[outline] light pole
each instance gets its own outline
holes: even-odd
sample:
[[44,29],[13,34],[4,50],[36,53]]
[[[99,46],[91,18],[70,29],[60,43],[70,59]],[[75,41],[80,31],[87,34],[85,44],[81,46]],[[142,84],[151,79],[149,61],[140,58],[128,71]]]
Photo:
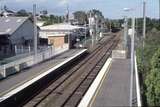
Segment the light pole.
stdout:
[[130,107],[132,107],[133,93],[133,81],[134,67],[134,46],[135,32],[135,17],[133,17],[132,20],[132,29],[131,42],[131,74],[130,87]]
[[[134,46],[135,32],[135,18],[133,15],[132,20],[132,28],[131,32],[132,30],[131,37],[131,70],[130,83],[130,107],[132,107],[133,97],[133,82],[134,68]],[[124,8],[125,11],[129,11],[134,10],[129,8]],[[128,36],[128,31],[127,33]],[[126,29],[128,30],[128,28]]]

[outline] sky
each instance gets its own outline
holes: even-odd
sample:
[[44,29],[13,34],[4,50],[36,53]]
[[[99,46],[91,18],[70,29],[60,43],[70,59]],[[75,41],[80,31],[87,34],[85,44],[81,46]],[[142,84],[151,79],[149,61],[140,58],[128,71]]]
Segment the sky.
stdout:
[[[0,0],[0,4],[2,5],[6,5],[8,8],[16,11],[21,9],[25,9],[29,11],[32,11],[32,6],[34,3],[37,4],[37,9],[38,11],[46,9],[51,13],[58,15],[63,15],[66,13],[66,9],[67,5],[69,5],[69,9],[71,13],[75,11],[80,10],[86,11],[92,9],[97,9],[101,11],[106,18],[117,19],[122,18],[125,16],[131,17],[133,16],[138,17],[142,17],[143,13],[142,15],[143,0]],[[159,0],[146,0],[147,2],[147,16],[150,17],[154,18],[158,18],[159,14]],[[132,11],[128,12],[124,12],[123,8],[132,8]]]

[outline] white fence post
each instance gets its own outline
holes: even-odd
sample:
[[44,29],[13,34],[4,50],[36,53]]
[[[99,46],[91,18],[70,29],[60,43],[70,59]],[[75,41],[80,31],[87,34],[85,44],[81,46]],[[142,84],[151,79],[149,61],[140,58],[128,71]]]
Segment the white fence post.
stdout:
[[6,68],[4,64],[3,67],[3,77],[6,78]]
[[29,44],[28,48],[29,50],[29,54],[31,52],[31,48]]
[[17,46],[15,44],[15,53],[17,56]]

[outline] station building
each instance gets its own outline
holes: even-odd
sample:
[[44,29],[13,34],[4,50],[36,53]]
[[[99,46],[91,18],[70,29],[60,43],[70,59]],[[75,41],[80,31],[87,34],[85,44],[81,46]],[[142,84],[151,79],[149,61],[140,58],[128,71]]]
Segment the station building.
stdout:
[[[0,17],[0,56],[10,56],[11,54],[15,54],[15,50],[14,50],[15,48],[13,47],[18,46],[28,46],[28,45],[32,46],[33,44],[34,35],[34,31],[33,29],[34,27],[33,22],[30,18],[26,17]],[[38,35],[37,36],[38,38]]]
[[76,42],[76,38],[81,35],[79,34],[81,33],[79,33],[82,28],[83,30],[83,28],[78,26],[74,26],[70,24],[66,23],[61,23],[63,24],[57,24],[46,26],[40,27],[40,29],[41,29],[39,34],[40,38],[43,38],[48,40],[48,45],[51,45],[57,48],[58,47],[63,47],[64,45],[68,45],[69,48],[72,48],[74,43]]

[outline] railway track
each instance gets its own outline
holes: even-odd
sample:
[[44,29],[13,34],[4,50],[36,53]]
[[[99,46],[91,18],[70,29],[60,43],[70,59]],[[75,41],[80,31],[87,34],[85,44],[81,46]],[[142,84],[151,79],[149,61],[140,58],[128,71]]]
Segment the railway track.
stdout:
[[119,36],[114,36],[102,43],[100,43],[98,47],[96,47],[94,51],[78,64],[64,73],[63,75],[53,82],[48,85],[45,86],[48,88],[43,89],[43,91],[39,93],[30,99],[28,100],[31,100],[24,104],[23,105],[23,106],[28,107],[36,107],[34,106],[40,107],[44,107],[42,106],[49,107],[62,107],[66,106],[73,107],[77,106],[80,101],[89,87],[90,86],[97,75],[110,55],[113,48],[114,49],[117,45],[117,44],[119,41]]

